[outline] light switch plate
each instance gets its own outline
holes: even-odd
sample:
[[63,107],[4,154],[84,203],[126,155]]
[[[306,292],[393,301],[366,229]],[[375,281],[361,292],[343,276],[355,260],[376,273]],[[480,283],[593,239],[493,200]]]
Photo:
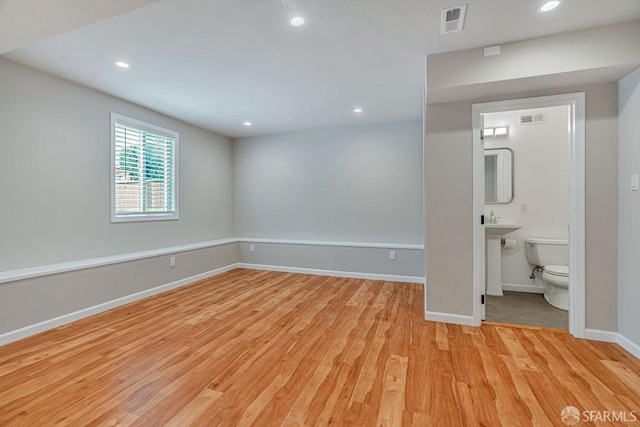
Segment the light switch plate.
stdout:
[[495,46],[485,47],[484,50],[484,56],[496,56],[501,54],[501,45],[497,45]]
[[631,191],[638,191],[639,183],[639,178],[638,174],[633,174],[635,175],[631,175]]

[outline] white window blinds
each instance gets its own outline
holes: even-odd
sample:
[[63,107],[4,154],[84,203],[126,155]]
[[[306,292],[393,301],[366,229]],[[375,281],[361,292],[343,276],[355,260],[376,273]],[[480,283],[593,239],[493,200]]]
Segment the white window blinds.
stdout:
[[113,184],[112,205],[112,221],[157,219],[177,219],[177,197],[176,166],[178,133],[118,115],[112,114],[113,137],[112,154]]

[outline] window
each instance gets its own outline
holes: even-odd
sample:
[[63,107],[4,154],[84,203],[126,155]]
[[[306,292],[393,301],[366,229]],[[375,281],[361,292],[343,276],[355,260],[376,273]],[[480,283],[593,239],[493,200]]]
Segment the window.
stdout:
[[178,186],[177,177],[178,133],[117,114],[111,113],[112,134],[111,167],[112,173],[112,222],[160,220],[169,220],[178,219]]

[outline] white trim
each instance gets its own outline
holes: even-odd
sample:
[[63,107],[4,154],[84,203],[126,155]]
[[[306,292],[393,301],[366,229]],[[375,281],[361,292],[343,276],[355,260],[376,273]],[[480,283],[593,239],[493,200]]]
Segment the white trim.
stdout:
[[617,335],[616,343],[618,344],[634,356],[640,360],[640,345],[635,343],[619,333]]
[[171,283],[162,285],[122,297],[103,303],[44,321],[2,334],[0,334],[0,346],[5,344],[76,321],[126,304],[145,298],[201,280],[236,268],[236,263],[176,281]]
[[408,283],[417,283],[424,284],[424,277],[407,276],[378,274],[355,272],[337,271],[316,269],[284,266],[268,265],[245,263],[238,263],[235,267],[256,270],[273,271],[326,276],[363,279],[383,281],[401,282]]
[[[141,222],[152,221],[164,221],[179,220],[179,132],[168,129],[125,116],[111,111],[110,117],[111,153],[111,174],[110,178],[111,186],[111,223]],[[175,144],[174,151],[174,174],[175,178],[174,189],[174,200],[175,208],[174,212],[170,213],[153,214],[148,212],[132,215],[123,215],[117,216],[116,211],[115,188],[115,171],[116,167],[115,154],[115,128],[117,122],[127,124],[138,129],[166,136],[174,139]]]
[[88,259],[21,269],[0,272],[0,284],[15,281],[39,277],[48,275],[92,268],[119,263],[183,252],[237,243],[237,239],[232,238],[215,240],[170,247],[153,250],[136,252],[104,257]]
[[481,114],[495,112],[568,105],[571,113],[570,142],[571,160],[570,183],[570,224],[571,236],[569,244],[572,269],[569,287],[570,291],[569,330],[572,335],[579,338],[585,337],[585,194],[585,94],[583,92],[477,104],[473,104],[473,165],[473,191],[474,196],[473,248],[474,258],[473,262],[474,288],[473,315],[477,322],[481,318],[481,305],[479,296],[484,291],[481,284],[485,281],[480,273],[485,257],[480,257],[484,252],[484,229],[475,219],[484,209],[480,211],[479,201],[484,199],[483,179],[478,158],[484,156],[479,138],[482,119]]
[[593,329],[585,329],[584,339],[605,342],[616,343],[618,338],[618,333],[609,331],[605,331]]
[[237,242],[244,243],[273,244],[298,245],[323,246],[340,247],[372,248],[389,249],[424,250],[424,245],[416,244],[386,243],[358,242],[346,242],[324,241],[295,240],[279,239],[253,238],[241,237],[242,238],[237,238]]
[[534,285],[530,285],[512,284],[502,283],[502,289],[505,291],[520,292],[527,293],[544,294],[544,288],[539,286]]
[[237,243],[255,243],[323,246],[342,247],[419,250],[425,249],[422,245],[383,243],[332,242],[318,241],[285,240],[267,239],[233,238],[228,238],[182,245],[152,250],[136,252],[103,257],[80,260],[0,272],[0,284],[9,282],[86,269],[119,263],[183,252]]
[[584,338],[590,340],[605,342],[616,343],[637,358],[640,359],[640,346],[619,333],[615,332],[590,329],[586,329]]
[[480,107],[476,104],[472,104],[472,208],[472,289],[472,314],[475,324],[480,325],[481,321],[485,319],[485,313],[486,305],[481,303],[481,299],[486,290],[486,246],[484,225],[481,224],[481,218],[484,214],[485,210],[484,143],[482,136],[484,125],[484,119],[481,114]]
[[468,316],[453,314],[438,312],[429,311],[425,310],[425,320],[430,321],[470,326],[479,326],[480,324],[474,320],[474,316]]

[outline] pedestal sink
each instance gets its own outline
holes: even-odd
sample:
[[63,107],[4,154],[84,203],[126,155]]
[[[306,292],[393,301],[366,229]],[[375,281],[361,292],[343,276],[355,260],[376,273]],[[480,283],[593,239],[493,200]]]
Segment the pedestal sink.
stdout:
[[511,224],[485,224],[485,235],[487,244],[486,257],[486,295],[503,296],[501,273],[501,240],[508,234],[521,228],[521,225]]

